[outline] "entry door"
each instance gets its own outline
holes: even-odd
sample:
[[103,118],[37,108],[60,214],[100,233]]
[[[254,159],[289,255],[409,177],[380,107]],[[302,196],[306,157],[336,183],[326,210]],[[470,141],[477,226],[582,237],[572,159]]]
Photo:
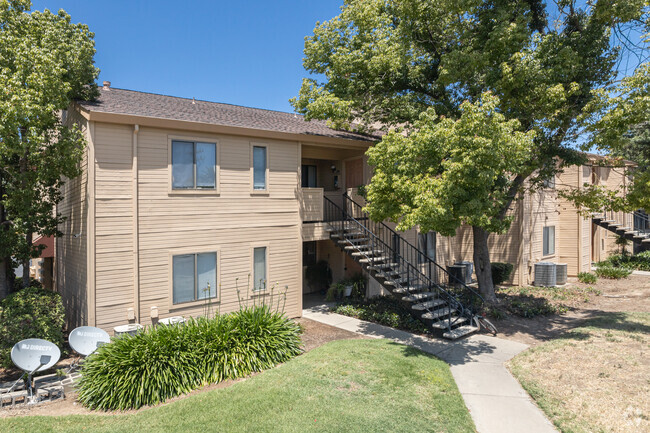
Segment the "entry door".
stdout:
[[363,184],[363,159],[361,158],[352,160],[346,161],[345,165],[346,185],[346,189],[356,188]]

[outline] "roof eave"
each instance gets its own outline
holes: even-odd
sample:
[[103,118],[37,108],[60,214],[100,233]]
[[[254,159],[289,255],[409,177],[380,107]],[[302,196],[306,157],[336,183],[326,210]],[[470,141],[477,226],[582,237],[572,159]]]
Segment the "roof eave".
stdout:
[[318,135],[283,132],[260,129],[230,126],[201,122],[178,120],[164,118],[107,112],[93,111],[74,102],[73,107],[77,109],[82,116],[89,121],[119,124],[136,124],[156,128],[176,129],[186,131],[203,132],[251,137],[263,139],[273,139],[306,142],[318,144],[336,145],[341,147],[366,148],[376,143],[370,138],[366,140]]

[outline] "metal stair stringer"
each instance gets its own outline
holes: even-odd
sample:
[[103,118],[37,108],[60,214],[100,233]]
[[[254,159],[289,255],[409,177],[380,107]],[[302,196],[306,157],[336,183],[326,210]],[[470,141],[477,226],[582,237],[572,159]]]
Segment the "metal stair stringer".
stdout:
[[[446,338],[455,339],[468,335],[478,330],[473,320],[477,309],[483,301],[477,293],[458,280],[384,223],[371,221],[360,205],[344,194],[344,208],[339,206],[326,197],[325,202],[325,220],[331,239],[343,251],[359,263],[378,283],[407,307],[411,314],[431,328],[433,332]],[[453,287],[444,282],[453,282]]]

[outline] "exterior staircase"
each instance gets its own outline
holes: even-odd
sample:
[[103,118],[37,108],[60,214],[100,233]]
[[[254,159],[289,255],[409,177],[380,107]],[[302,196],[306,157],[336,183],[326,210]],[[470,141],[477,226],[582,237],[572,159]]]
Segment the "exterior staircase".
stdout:
[[625,218],[615,213],[609,212],[604,212],[606,213],[593,215],[592,219],[593,223],[633,242],[644,249],[650,249],[650,221],[648,215],[643,212],[633,212],[633,224],[625,223]]
[[341,249],[360,264],[383,287],[406,306],[412,315],[430,327],[434,334],[450,339],[457,339],[477,331],[475,316],[483,301],[480,295],[461,281],[453,276],[383,222],[372,222],[360,205],[344,193],[342,207],[325,197],[324,219],[331,238]]

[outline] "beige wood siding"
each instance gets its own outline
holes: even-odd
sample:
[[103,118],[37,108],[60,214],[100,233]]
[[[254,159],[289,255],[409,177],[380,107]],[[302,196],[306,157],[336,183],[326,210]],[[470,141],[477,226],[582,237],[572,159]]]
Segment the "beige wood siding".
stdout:
[[[81,163],[82,174],[76,178],[67,180],[62,189],[62,200],[57,207],[57,211],[66,219],[58,228],[64,235],[55,239],[55,288],[61,294],[66,313],[66,321],[69,329],[88,323],[87,262],[88,224],[88,148],[86,148]],[[75,124],[81,128],[87,140],[90,139],[87,122],[75,111],[69,110],[66,123],[70,125]]]
[[247,281],[252,267],[252,246],[268,246],[269,284],[278,286],[281,291],[288,285],[286,311],[290,316],[301,315],[301,282],[299,267],[302,252],[298,198],[298,168],[300,163],[298,143],[268,140],[263,143],[268,146],[269,177],[268,182],[268,195],[251,195],[250,156],[250,140],[236,137],[195,134],[190,135],[218,142],[220,171],[220,195],[177,194],[169,192],[168,137],[187,135],[180,131],[141,128],[138,137],[139,220],[140,323],[148,324],[151,307],[157,306],[161,318],[170,315],[198,315],[203,313],[203,305],[187,306],[171,304],[170,292],[171,286],[169,266],[170,256],[176,251],[205,251],[219,247],[220,255],[217,275],[222,313],[238,309],[237,284],[245,297]]

